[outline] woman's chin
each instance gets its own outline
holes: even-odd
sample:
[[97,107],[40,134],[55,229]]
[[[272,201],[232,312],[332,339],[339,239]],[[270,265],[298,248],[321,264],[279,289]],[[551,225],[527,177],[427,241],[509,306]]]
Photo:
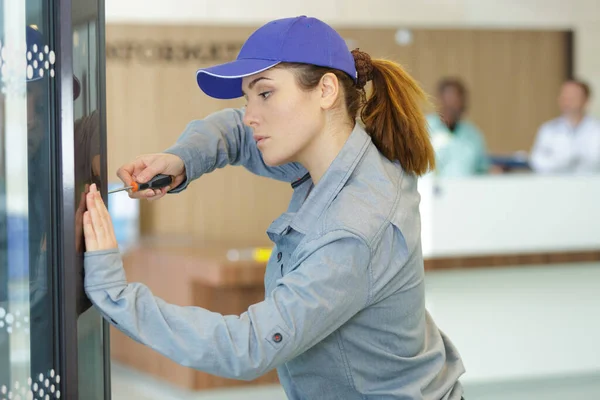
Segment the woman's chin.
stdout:
[[267,166],[274,167],[280,166],[282,165],[290,162],[287,157],[281,157],[280,155],[272,154],[271,152],[267,151],[263,151],[262,154],[263,160]]

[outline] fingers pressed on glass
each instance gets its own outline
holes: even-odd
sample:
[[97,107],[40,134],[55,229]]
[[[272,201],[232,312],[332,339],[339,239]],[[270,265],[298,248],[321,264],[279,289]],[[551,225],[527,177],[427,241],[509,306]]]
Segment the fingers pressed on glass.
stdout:
[[97,240],[91,218],[90,212],[86,211],[83,216],[83,225],[84,235],[85,239],[86,251],[92,251],[97,250]]
[[96,192],[95,195],[96,199],[96,203],[97,209],[98,209],[103,221],[103,225],[107,231],[108,232],[113,230],[112,221],[109,212],[102,199],[100,192]]
[[91,219],[94,231],[98,240],[102,240],[104,237],[104,228],[102,218],[96,205],[96,201],[94,197],[95,197],[94,189],[92,186],[92,190],[88,193],[87,198],[87,206]]

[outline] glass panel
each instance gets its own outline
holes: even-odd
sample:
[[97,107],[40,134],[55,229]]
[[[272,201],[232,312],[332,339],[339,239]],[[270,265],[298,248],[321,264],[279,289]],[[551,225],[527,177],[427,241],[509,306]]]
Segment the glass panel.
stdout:
[[51,141],[55,131],[55,109],[51,94],[54,83],[56,54],[49,40],[51,31],[48,0],[11,1],[0,0],[0,88],[0,226],[0,398],[29,399],[60,398],[61,386],[58,365],[57,319],[54,305],[56,301],[54,275],[51,253],[52,243],[51,181],[52,167]]
[[[84,245],[81,218],[85,209],[83,194],[87,192],[90,184],[96,183],[100,189],[104,187],[101,144],[104,140],[102,101],[100,95],[103,89],[99,73],[103,68],[99,61],[100,39],[103,34],[103,24],[99,22],[99,14],[104,11],[98,0],[87,0],[72,2],[73,34],[74,116],[75,184],[81,203],[76,213],[76,243],[78,270],[83,272],[83,259]],[[78,387],[79,399],[104,399],[104,371],[105,365],[103,319],[96,309],[92,308],[81,287],[78,296],[78,311],[80,315],[77,322],[78,336]]]

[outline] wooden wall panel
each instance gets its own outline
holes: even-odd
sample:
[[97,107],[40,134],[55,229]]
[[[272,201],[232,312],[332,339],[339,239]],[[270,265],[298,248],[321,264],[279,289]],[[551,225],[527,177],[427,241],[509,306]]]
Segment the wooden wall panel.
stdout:
[[[433,94],[437,82],[442,76],[453,75],[464,79],[470,90],[470,105],[469,116],[484,132],[490,151],[500,153],[530,149],[539,124],[557,114],[556,100],[558,88],[567,75],[568,37],[567,32],[539,31],[449,30],[420,29],[412,30],[413,42],[400,47],[394,40],[395,28],[345,28],[339,30],[352,44],[376,57],[384,57],[401,62],[415,77],[429,93]],[[196,87],[195,74],[198,67],[226,61],[234,58],[239,47],[255,27],[173,26],[133,26],[108,24],[107,29],[107,79],[108,155],[109,175],[114,177],[117,167],[143,153],[162,151],[173,143],[189,121],[201,118],[223,107],[241,105],[244,100],[222,101],[208,98]],[[154,203],[142,202],[143,232],[147,234],[168,234],[172,237],[189,236],[207,242],[223,242],[262,245],[270,244],[265,231],[270,222],[285,210],[291,194],[290,185],[253,176],[240,166],[217,171],[198,180],[183,194],[166,198]],[[167,61],[165,56],[180,58],[185,52],[197,54],[189,60]],[[139,55],[149,49],[162,49],[153,53],[163,57]],[[175,51],[165,50],[169,44],[175,46]]]

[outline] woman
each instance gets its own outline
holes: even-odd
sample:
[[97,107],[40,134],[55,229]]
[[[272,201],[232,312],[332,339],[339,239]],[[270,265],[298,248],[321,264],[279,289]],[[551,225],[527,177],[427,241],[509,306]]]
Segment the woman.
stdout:
[[[198,307],[177,307],[154,297],[144,284],[127,284],[109,216],[94,186],[87,199],[88,209],[84,217],[87,252],[85,260],[87,293],[96,306],[123,332],[183,365],[230,378],[253,379],[276,367],[281,383],[290,399],[461,399],[462,388],[457,378],[465,371],[457,351],[435,325],[424,308],[423,258],[421,251],[417,176],[434,166],[434,157],[419,104],[425,97],[418,85],[395,63],[371,59],[366,53],[348,50],[342,37],[328,25],[314,18],[301,17],[271,21],[250,36],[234,62],[198,71],[197,80],[202,91],[216,98],[246,97],[245,110],[225,110],[189,124],[179,141],[164,154],[145,155],[118,170],[122,180],[145,182],[159,172],[176,176],[172,189],[143,193],[136,197],[161,198],[167,191],[178,192],[199,176],[229,164],[242,165],[254,173],[292,183],[294,193],[288,209],[266,231],[276,246],[265,273],[266,300],[251,306],[241,316],[223,316]],[[374,88],[361,113],[366,129],[355,122],[365,94],[364,86],[371,79]]]

